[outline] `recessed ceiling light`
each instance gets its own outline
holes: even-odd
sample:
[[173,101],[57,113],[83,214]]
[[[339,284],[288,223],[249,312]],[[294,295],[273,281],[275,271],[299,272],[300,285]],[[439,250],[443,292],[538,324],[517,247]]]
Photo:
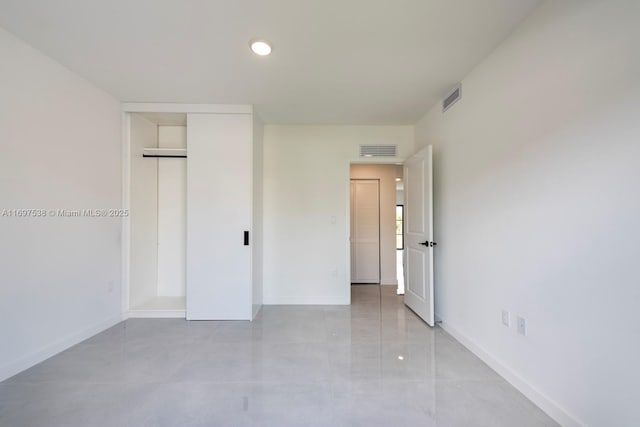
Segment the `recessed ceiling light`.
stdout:
[[266,56],[270,54],[272,49],[269,43],[263,40],[252,40],[250,43],[251,50],[256,54],[260,56]]

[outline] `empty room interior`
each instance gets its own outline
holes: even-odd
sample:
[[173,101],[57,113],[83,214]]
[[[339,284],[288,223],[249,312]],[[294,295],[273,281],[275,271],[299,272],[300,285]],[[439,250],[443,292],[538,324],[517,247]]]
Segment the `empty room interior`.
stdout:
[[91,1],[0,0],[0,427],[145,426],[640,426],[640,269],[640,3],[636,0],[493,0],[311,1],[133,0]]

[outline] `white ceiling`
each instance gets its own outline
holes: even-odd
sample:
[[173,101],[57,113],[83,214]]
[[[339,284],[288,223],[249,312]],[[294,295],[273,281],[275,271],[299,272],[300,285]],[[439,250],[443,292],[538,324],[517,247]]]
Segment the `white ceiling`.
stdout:
[[[0,0],[0,25],[122,101],[255,104],[266,122],[288,124],[413,124],[457,82],[461,79],[527,16],[541,0],[167,0]],[[251,38],[265,38],[273,43],[273,54],[268,57],[258,57],[251,53],[248,43]]]

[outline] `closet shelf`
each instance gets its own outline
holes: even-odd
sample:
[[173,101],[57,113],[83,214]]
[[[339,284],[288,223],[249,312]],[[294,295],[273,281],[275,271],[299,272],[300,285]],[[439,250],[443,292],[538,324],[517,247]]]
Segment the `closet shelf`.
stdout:
[[164,158],[187,158],[187,148],[143,148],[143,157]]
[[131,308],[128,313],[130,317],[135,318],[184,318],[186,314],[186,297],[160,297],[154,297],[146,301]]

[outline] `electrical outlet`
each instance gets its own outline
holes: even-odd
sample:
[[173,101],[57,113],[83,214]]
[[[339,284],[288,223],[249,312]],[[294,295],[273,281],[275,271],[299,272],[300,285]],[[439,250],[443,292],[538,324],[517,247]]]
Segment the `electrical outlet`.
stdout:
[[510,327],[510,313],[506,310],[502,310],[502,324],[507,327]]
[[527,322],[525,318],[518,316],[517,319],[517,330],[518,334],[525,336],[527,335]]

